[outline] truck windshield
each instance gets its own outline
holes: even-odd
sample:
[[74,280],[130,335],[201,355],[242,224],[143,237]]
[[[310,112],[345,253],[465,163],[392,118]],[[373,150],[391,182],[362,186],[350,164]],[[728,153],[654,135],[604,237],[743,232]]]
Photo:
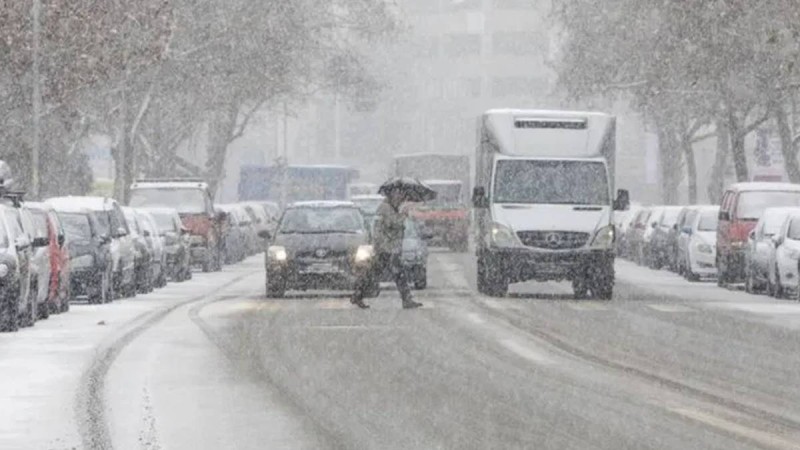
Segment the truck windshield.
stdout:
[[448,206],[460,204],[461,194],[461,184],[454,184],[428,184],[437,194],[436,198],[428,203],[432,205],[441,206]]
[[165,207],[177,209],[178,213],[191,214],[201,214],[206,212],[205,194],[201,189],[191,188],[138,188],[131,191],[130,207]]
[[502,160],[497,163],[495,176],[494,195],[494,203],[543,204],[606,205],[610,203],[606,168],[602,162],[586,161],[519,160]]
[[759,220],[765,209],[769,207],[791,207],[800,206],[800,192],[786,191],[750,191],[739,194],[738,204],[736,210],[736,214],[737,218],[747,220]]

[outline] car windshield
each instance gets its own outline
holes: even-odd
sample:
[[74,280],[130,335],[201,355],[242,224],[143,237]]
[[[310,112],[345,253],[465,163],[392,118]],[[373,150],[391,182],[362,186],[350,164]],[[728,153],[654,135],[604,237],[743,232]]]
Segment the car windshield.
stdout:
[[800,217],[792,217],[790,225],[787,234],[787,238],[794,240],[800,240]]
[[350,207],[324,207],[318,208],[302,207],[289,209],[285,213],[280,226],[280,233],[285,234],[346,233],[356,233],[364,231],[364,222],[358,209]]
[[59,218],[60,218],[66,235],[70,241],[89,241],[92,237],[90,220],[88,215],[77,213],[59,213]]
[[736,217],[745,220],[759,220],[765,209],[771,207],[791,207],[800,206],[800,192],[786,191],[750,191],[748,192],[742,192],[739,196],[738,203],[736,209]]
[[153,218],[154,218],[157,225],[160,233],[168,232],[173,231],[177,231],[175,220],[173,215],[169,214],[156,213],[152,213]]
[[129,204],[133,207],[163,207],[176,209],[179,213],[186,214],[200,214],[206,212],[206,197],[204,191],[198,188],[138,188],[131,191],[131,198]]
[[494,195],[494,203],[594,205],[605,205],[609,203],[608,181],[605,165],[600,162],[533,160],[502,160],[497,163],[495,178]]
[[435,199],[426,203],[430,205],[439,206],[450,206],[459,204],[461,201],[461,184],[432,184],[428,185],[438,194]]
[[700,216],[698,224],[698,231],[716,231],[718,226],[718,211],[713,210],[711,211],[703,211]]

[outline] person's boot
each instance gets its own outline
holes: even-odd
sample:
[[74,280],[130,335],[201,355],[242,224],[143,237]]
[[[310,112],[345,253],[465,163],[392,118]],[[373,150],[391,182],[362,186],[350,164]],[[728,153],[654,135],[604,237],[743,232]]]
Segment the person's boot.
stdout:
[[401,306],[405,309],[412,309],[421,307],[423,304],[410,299],[408,300],[404,300]]
[[362,299],[355,297],[351,297],[351,298],[350,302],[355,305],[362,309],[369,309],[370,307],[368,304],[364,303],[363,299]]

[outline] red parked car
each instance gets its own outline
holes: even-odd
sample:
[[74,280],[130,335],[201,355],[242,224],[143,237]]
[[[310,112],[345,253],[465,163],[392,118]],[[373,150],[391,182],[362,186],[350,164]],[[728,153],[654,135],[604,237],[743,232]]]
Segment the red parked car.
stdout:
[[71,297],[70,286],[70,275],[69,254],[64,231],[58,216],[51,205],[44,203],[27,203],[33,214],[44,215],[47,224],[49,247],[50,279],[47,280],[49,287],[47,302],[50,313],[57,313],[69,311],[69,302]]
[[718,270],[718,284],[722,285],[744,281],[745,255],[747,247],[749,234],[755,227],[765,209],[771,207],[793,207],[800,206],[800,185],[785,183],[753,182],[745,182],[731,185],[723,195],[720,208],[717,236],[717,256],[716,263]]

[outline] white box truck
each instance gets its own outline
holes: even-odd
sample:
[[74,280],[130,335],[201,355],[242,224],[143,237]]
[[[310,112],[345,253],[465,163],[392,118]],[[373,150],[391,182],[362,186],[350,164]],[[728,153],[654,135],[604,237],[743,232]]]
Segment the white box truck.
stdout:
[[628,192],[621,189],[613,201],[616,121],[614,116],[596,112],[586,112],[496,109],[488,111],[479,118],[475,181],[473,201],[475,219],[478,287],[480,292],[492,296],[504,296],[510,283],[529,281],[571,280],[576,297],[611,298],[614,284],[614,240],[613,210],[628,209]]

